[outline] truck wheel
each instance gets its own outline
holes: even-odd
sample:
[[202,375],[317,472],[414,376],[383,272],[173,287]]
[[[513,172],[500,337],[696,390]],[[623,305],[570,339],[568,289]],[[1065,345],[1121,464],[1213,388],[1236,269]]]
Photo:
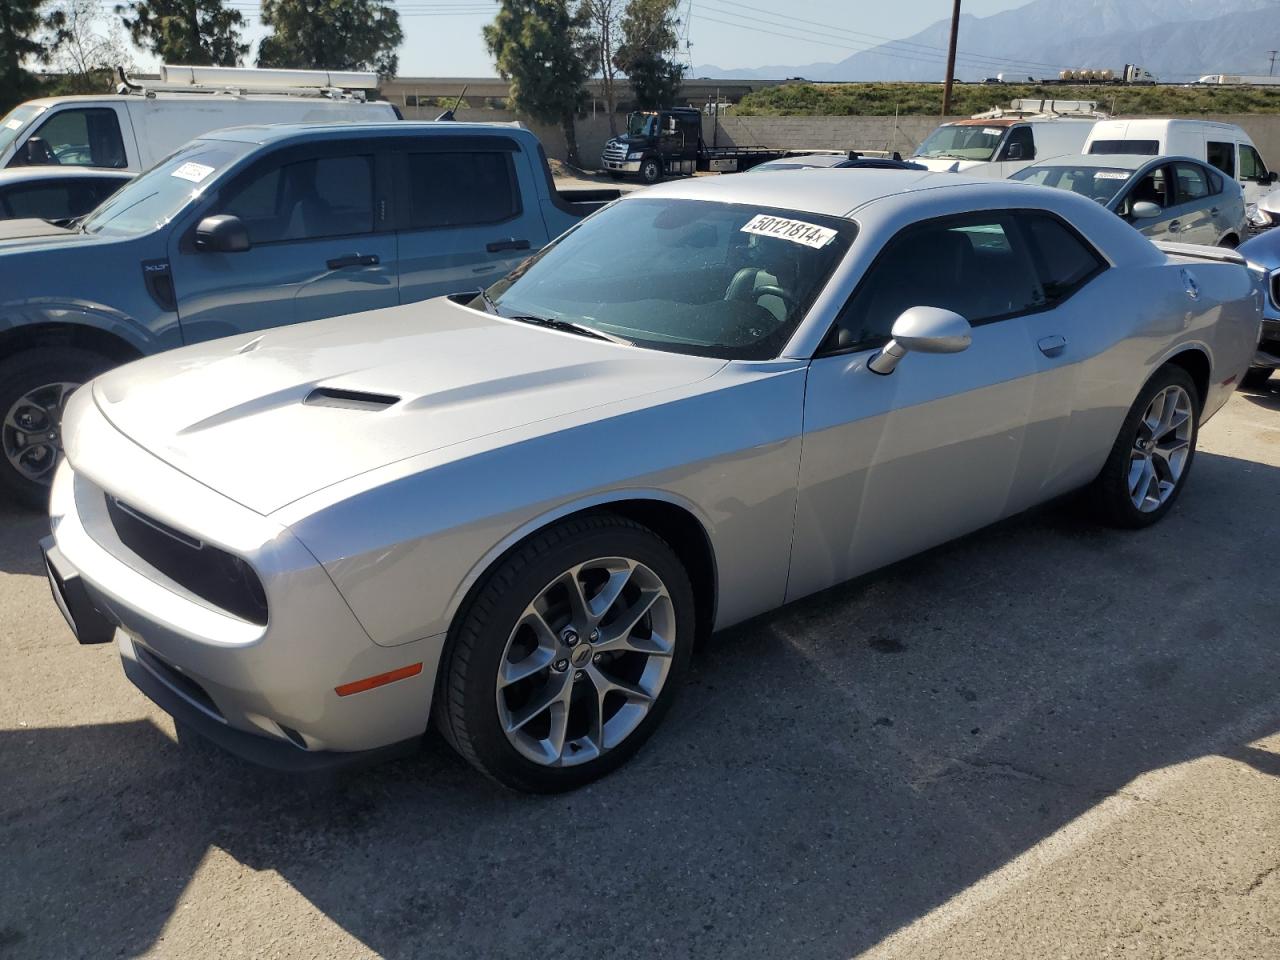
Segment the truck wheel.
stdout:
[[61,419],[67,400],[76,388],[113,365],[107,357],[87,351],[71,348],[36,348],[20,352],[0,363],[0,467],[0,490],[19,502],[38,510],[46,509],[54,470],[62,456]]
[[662,172],[661,165],[657,159],[647,159],[642,162],[639,171],[641,180],[646,184],[652,185],[660,181],[662,177]]

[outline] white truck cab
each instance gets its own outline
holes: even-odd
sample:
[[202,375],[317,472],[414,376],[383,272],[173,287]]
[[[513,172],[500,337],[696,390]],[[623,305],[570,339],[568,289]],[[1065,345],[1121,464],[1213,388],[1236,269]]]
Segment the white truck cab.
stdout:
[[1271,190],[1278,176],[1268,169],[1248,134],[1236,124],[1194,119],[1112,119],[1099,121],[1093,126],[1082,152],[1089,154],[1169,155],[1189,156],[1207,163],[1238,181],[1244,190],[1246,204],[1251,210]]
[[1079,153],[1097,117],[1067,116],[1052,114],[1021,115],[1016,110],[1013,116],[998,110],[992,114],[943,123],[925,139],[910,159],[938,172],[960,172],[968,175],[1004,179],[1033,162],[1054,157]]
[[39,165],[93,167],[141,172],[193,138],[225,127],[277,123],[398,120],[400,115],[392,103],[365,100],[365,91],[378,87],[373,73],[162,66],[159,83],[135,84],[122,74],[118,95],[52,97],[23,102],[0,120],[0,168]]

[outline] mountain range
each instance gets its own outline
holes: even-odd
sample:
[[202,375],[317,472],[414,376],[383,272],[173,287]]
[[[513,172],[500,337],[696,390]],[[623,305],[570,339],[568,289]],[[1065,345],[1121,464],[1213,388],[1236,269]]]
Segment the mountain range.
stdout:
[[[1118,74],[1125,63],[1136,63],[1163,80],[1182,83],[1212,73],[1267,74],[1267,48],[1280,38],[1280,5],[1270,0],[1033,0],[1020,7],[986,17],[960,16],[956,78],[975,81],[1001,74],[1008,80],[1054,78],[1062,68],[1110,68]],[[843,42],[845,31],[852,54],[838,62],[727,68],[711,64],[694,66],[691,76],[731,79],[782,79],[796,77],[821,81],[942,81],[950,20],[940,20],[913,36],[872,46],[858,39],[857,23],[824,25],[795,19],[790,27],[780,22],[776,29],[824,35],[831,42]]]

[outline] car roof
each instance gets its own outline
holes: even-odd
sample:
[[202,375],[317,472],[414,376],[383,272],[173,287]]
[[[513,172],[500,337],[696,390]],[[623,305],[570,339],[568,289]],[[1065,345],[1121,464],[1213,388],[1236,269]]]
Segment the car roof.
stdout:
[[1137,170],[1149,164],[1177,161],[1205,164],[1190,157],[1179,155],[1100,154],[1083,154],[1053,157],[1030,165],[1031,168],[1042,167],[1058,167],[1062,166],[1100,168],[1117,168],[1129,170]]
[[248,125],[224,128],[201,135],[198,139],[233,141],[264,145],[289,140],[321,140],[335,135],[356,137],[362,134],[386,136],[442,135],[446,134],[487,133],[500,130],[510,134],[517,131],[526,132],[525,128],[513,123],[472,123],[453,121],[324,121],[309,123],[291,123]]
[[47,179],[118,179],[123,182],[132,179],[136,174],[131,172],[105,168],[80,167],[76,166],[43,165],[39,166],[23,166],[0,169],[0,185],[9,185],[14,183],[35,181]]
[[[987,186],[1003,182],[951,173],[909,170],[805,168],[798,170],[761,171],[750,176],[708,176],[668,182],[625,195],[622,202],[655,197],[752,204],[844,218],[864,205],[889,196],[925,190],[954,188],[977,185]],[[1006,183],[1010,189],[1028,189],[1024,184]]]

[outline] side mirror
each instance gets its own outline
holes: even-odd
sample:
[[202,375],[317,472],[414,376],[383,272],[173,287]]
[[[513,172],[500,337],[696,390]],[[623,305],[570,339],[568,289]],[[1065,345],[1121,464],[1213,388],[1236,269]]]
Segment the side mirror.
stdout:
[[197,251],[205,252],[234,253],[250,250],[250,241],[247,229],[238,217],[228,214],[208,216],[200,221],[196,228],[194,245]]
[[44,139],[38,136],[33,136],[27,140],[18,153],[21,158],[21,165],[31,165],[36,166],[57,164],[57,162]]
[[1010,143],[1006,149],[1006,160],[1019,160],[1023,159],[1023,145],[1020,143]]
[[1266,183],[1271,184],[1275,184],[1279,178],[1280,180],[1280,174],[1275,171],[1269,171],[1261,180]]
[[905,310],[893,324],[890,342],[867,363],[873,373],[884,375],[892,373],[902,358],[910,351],[939,354],[956,353],[967,349],[971,343],[971,326],[965,318],[954,312],[937,307],[917,306]]
[[1131,212],[1133,217],[1137,219],[1148,219],[1159,217],[1162,213],[1162,209],[1155,203],[1148,201],[1137,201],[1132,206]]

